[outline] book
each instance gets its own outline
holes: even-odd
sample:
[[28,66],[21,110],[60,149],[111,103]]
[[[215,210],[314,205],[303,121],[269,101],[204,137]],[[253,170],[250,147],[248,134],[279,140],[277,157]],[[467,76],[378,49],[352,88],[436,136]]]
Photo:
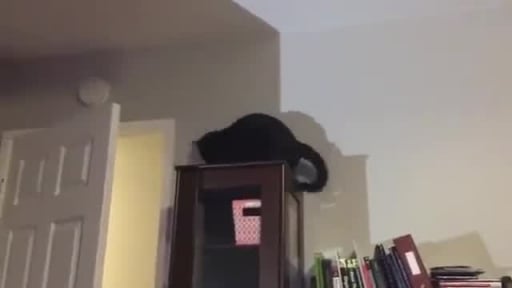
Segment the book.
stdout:
[[398,265],[398,262],[393,253],[389,252],[385,255],[387,259],[390,264],[394,280],[397,285],[398,288],[408,288],[406,283],[402,277],[400,269]]
[[504,277],[497,279],[480,279],[479,276],[485,271],[469,266],[459,265],[432,267],[428,273],[411,234],[407,234],[393,239],[393,244],[386,249],[382,243],[375,244],[373,257],[361,255],[356,242],[353,242],[353,253],[344,258],[339,249],[332,253],[315,253],[314,275],[311,279],[311,287],[318,288],[438,288],[455,288],[492,287],[512,288],[512,277]]
[[450,281],[452,280],[444,281],[438,281],[436,286],[440,288],[444,288],[455,287],[460,288],[465,287],[463,288],[478,287],[502,287],[501,282],[500,280],[486,279],[475,279],[477,280],[456,281]]
[[334,267],[332,267],[332,284],[333,288],[343,288],[343,286],[340,274],[339,273],[338,269],[337,269]]
[[392,246],[390,249],[390,253],[392,254],[394,259],[398,266],[399,271],[401,276],[402,281],[404,282],[404,286],[408,288],[412,288],[412,284],[411,283],[405,267],[403,262],[401,260],[397,250],[395,246]]
[[335,254],[336,254],[335,256],[336,262],[335,262],[338,275],[340,283],[340,288],[345,288],[345,284],[344,286],[345,281],[343,272],[344,267],[342,267],[341,256],[341,251],[337,250]]
[[418,250],[414,241],[411,235],[407,234],[393,239],[394,246],[395,246],[401,261],[404,263],[408,275],[411,283],[412,288],[432,288],[430,277],[419,254]]
[[502,283],[502,279],[480,279],[477,277],[485,271],[468,266],[458,266],[449,266],[435,267],[431,268],[431,277],[435,287],[442,288],[455,288],[488,287],[506,287],[506,283]]
[[322,273],[324,281],[324,288],[333,288],[333,279],[332,268],[332,261],[329,259],[322,259]]
[[369,283],[367,283],[366,278],[364,272],[364,263],[363,258],[361,255],[357,244],[356,241],[352,241],[353,251],[354,255],[354,261],[356,266],[358,278],[359,284],[360,282],[360,287],[367,288],[369,288]]
[[363,258],[363,270],[364,278],[366,279],[365,284],[366,282],[366,288],[376,288],[376,286],[374,278],[372,274],[370,262],[370,258],[366,256],[364,257]]
[[388,288],[385,280],[383,274],[383,272],[375,259],[369,259],[370,267],[371,265],[371,270],[375,283],[375,287],[378,288]]
[[347,269],[349,276],[349,282],[350,288],[361,288],[361,286],[360,286],[357,274],[357,268],[354,264],[354,262],[352,258],[348,259],[347,260]]
[[324,284],[323,268],[322,265],[323,255],[319,253],[318,253],[316,254],[315,255],[315,274],[316,284],[316,288],[326,288]]
[[352,260],[353,266],[355,270],[355,272],[357,283],[359,288],[365,288],[366,286],[365,281],[364,283],[363,278],[360,264],[358,258],[353,257]]
[[375,251],[374,256],[378,266],[379,266],[381,271],[387,287],[394,288],[398,287],[399,286],[395,283],[393,275],[390,264],[386,258],[386,253],[383,245],[378,243],[375,247]]
[[340,258],[340,259],[342,282],[344,288],[350,288],[351,286],[351,285],[348,268],[347,266],[347,262],[345,258]]

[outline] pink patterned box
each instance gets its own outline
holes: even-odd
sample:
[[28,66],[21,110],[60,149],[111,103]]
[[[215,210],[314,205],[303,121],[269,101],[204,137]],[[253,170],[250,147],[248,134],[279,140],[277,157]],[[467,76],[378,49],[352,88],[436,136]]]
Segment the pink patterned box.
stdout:
[[235,228],[236,245],[256,245],[260,244],[260,235],[261,221],[260,216],[243,216],[243,208],[256,208],[261,207],[261,200],[234,200],[232,203]]

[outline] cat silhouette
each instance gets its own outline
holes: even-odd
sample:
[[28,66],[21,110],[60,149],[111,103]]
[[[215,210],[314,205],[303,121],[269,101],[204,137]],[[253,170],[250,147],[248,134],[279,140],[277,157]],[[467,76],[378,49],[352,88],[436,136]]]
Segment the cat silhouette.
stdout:
[[[320,154],[310,146],[297,140],[291,129],[278,119],[272,116],[261,113],[254,113],[243,116],[225,128],[208,132],[196,141],[196,145],[203,160],[208,164],[225,164],[266,161],[285,161],[295,172],[295,187],[297,191],[316,192],[321,192],[328,180],[328,171],[324,160]],[[314,168],[316,176],[314,180],[304,181],[304,177],[299,177],[297,169],[304,161],[310,163]]]

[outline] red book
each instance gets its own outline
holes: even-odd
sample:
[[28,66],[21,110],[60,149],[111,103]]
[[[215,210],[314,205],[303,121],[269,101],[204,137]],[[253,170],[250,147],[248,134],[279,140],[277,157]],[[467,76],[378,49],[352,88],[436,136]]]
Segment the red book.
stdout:
[[501,282],[496,280],[482,279],[476,279],[478,280],[457,281],[439,281],[438,285],[442,288],[449,288],[453,287],[462,288],[462,287],[466,288],[471,287],[501,287]]
[[363,277],[365,278],[365,279],[364,283],[366,284],[365,288],[374,288],[369,262],[367,261],[363,258],[363,260],[361,264]]
[[406,272],[408,273],[411,284],[413,288],[432,288],[431,280],[417,249],[416,245],[411,235],[408,234],[403,236],[393,239],[394,246],[395,246],[401,260],[405,267]]

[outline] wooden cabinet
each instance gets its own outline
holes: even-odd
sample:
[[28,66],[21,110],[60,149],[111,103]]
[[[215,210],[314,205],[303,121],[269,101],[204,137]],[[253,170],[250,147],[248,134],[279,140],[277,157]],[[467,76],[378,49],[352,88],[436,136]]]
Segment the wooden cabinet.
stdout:
[[177,182],[172,241],[172,254],[169,275],[169,288],[276,288],[303,287],[303,236],[302,194],[294,192],[291,174],[286,164],[279,162],[229,165],[177,166]]

